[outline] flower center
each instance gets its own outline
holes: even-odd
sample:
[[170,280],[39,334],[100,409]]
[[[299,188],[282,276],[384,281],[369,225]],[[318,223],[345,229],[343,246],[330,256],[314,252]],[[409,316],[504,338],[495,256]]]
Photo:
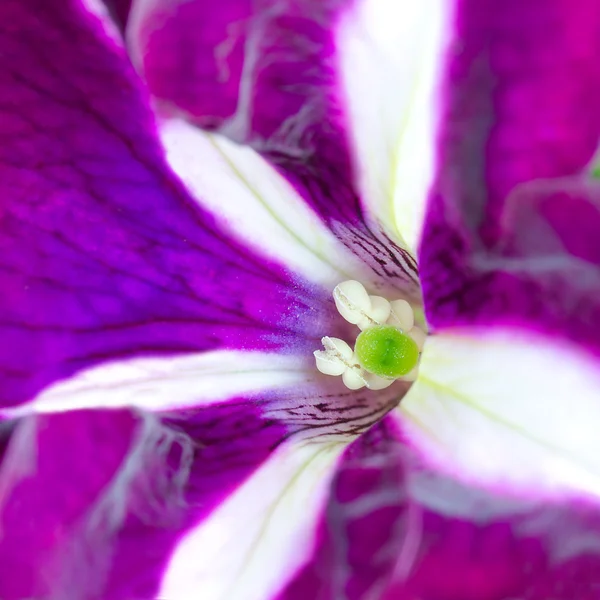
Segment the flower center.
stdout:
[[396,379],[409,373],[417,365],[419,357],[419,348],[413,339],[391,325],[381,325],[366,329],[359,334],[355,347],[355,352],[361,367],[370,373],[383,377]]
[[334,290],[333,295],[338,311],[344,319],[358,327],[361,331],[356,340],[354,349],[345,341],[337,338],[323,337],[322,342],[325,349],[314,352],[317,369],[326,375],[342,376],[344,384],[351,389],[366,387],[374,390],[386,388],[399,378],[410,381],[416,378],[418,361],[426,336],[424,331],[414,324],[414,313],[409,303],[404,300],[389,301],[379,296],[370,296],[360,282],[351,280],[339,284]]

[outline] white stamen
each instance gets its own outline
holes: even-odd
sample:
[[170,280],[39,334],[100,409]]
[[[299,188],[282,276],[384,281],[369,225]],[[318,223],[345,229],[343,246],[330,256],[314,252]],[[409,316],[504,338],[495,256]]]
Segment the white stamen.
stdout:
[[333,295],[335,302],[337,308],[342,317],[352,324],[356,324],[364,318],[371,308],[371,301],[363,285],[358,282],[353,280],[349,280],[338,285],[334,290]]
[[337,356],[348,365],[353,364],[354,352],[352,348],[342,339],[326,336],[321,340],[326,350],[327,351],[332,353]]
[[406,300],[400,299],[391,302],[391,314],[387,322],[392,325],[406,332],[408,332],[414,325],[414,313],[409,303]]
[[427,337],[425,332],[417,326],[415,326],[407,332],[407,335],[413,339],[417,345],[420,352],[421,352],[425,343]]
[[[379,325],[386,324],[394,327],[412,338],[421,352],[426,339],[426,333],[420,328],[414,325],[414,313],[412,307],[406,300],[400,299],[391,302],[381,296],[370,296],[360,282],[352,280],[340,283],[334,290],[333,295],[338,312],[345,320],[363,330]],[[314,352],[317,369],[325,375],[340,376],[347,388],[354,390],[364,387],[373,390],[379,390],[387,388],[397,380],[384,378],[365,371],[360,365],[352,347],[340,338],[323,337],[322,342],[325,349]],[[398,379],[405,381],[414,381],[418,375],[418,364],[406,375]]]
[[383,378],[373,374],[368,373],[365,375],[366,383],[367,387],[372,390],[381,390],[386,388],[390,386],[396,380],[392,379]]
[[322,341],[325,351],[314,351],[317,369],[322,373],[333,376],[337,376],[341,375],[344,383],[348,388],[354,390],[367,386],[363,371],[358,364],[358,361],[352,348],[344,341],[338,338],[328,337],[323,337]]
[[355,324],[362,330],[375,325],[384,324],[390,316],[391,308],[389,301],[383,297],[377,296],[369,296],[363,285],[358,282],[353,280],[349,280],[338,285],[334,290],[333,295],[338,311],[344,319],[353,324]]
[[344,341],[338,338],[324,337],[322,341],[325,351],[318,350],[313,353],[315,357],[317,369],[326,375],[337,376],[341,375],[356,362],[352,348]]
[[417,364],[410,372],[400,378],[403,380],[406,381],[414,381],[417,379],[418,373],[418,366]]
[[342,379],[347,388],[352,390],[356,390],[366,386],[368,384],[362,374],[362,370],[357,368],[349,368],[342,374]]
[[371,307],[367,314],[364,318],[357,322],[357,326],[362,330],[375,325],[380,325],[385,323],[390,315],[391,307],[389,301],[382,297],[378,296],[369,296]]
[[332,376],[341,376],[347,369],[346,365],[335,357],[333,357],[326,352],[322,351],[314,351],[314,353],[317,368],[321,373]]

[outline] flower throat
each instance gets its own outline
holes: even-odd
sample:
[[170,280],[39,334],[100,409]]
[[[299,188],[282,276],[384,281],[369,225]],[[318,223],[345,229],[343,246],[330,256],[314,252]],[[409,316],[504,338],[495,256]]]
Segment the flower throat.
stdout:
[[314,351],[317,369],[326,375],[341,376],[344,383],[349,389],[359,389],[365,387],[375,390],[386,388],[397,380],[413,381],[416,377],[420,355],[425,339],[425,332],[414,323],[414,313],[409,303],[404,300],[389,301],[382,297],[369,295],[363,285],[357,281],[349,280],[338,285],[332,292],[338,312],[346,321],[357,326],[361,331],[357,338],[353,348],[346,342],[338,338],[325,337],[321,339],[325,350]]

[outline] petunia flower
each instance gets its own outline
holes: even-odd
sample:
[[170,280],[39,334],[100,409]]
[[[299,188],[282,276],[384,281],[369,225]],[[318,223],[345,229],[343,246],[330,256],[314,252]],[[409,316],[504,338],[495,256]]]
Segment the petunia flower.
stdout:
[[[600,13],[590,0],[218,0],[142,0],[101,4],[76,0],[3,0],[0,7],[0,599],[334,600],[593,600],[600,597],[600,435],[600,217],[595,157],[600,131]],[[413,371],[381,371],[379,326],[406,340],[414,323],[418,358]],[[365,351],[358,348],[359,325],[373,337]]]

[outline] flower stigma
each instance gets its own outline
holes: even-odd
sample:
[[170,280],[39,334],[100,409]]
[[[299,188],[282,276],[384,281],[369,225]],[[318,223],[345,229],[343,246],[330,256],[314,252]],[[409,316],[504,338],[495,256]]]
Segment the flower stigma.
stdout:
[[402,299],[391,301],[379,296],[371,296],[359,281],[350,280],[339,284],[332,292],[337,310],[346,321],[357,326],[361,331],[356,340],[354,347],[339,338],[325,337],[321,339],[325,350],[318,350],[314,352],[317,369],[322,373],[332,376],[341,376],[346,387],[353,390],[365,387],[374,390],[384,389],[399,379],[410,381],[416,379],[419,357],[426,338],[425,332],[415,324],[413,309],[407,301]]
[[355,350],[360,365],[368,372],[384,377],[395,379],[407,374],[418,364],[419,350],[414,340],[394,327],[387,325],[368,328],[361,332],[356,341]]

